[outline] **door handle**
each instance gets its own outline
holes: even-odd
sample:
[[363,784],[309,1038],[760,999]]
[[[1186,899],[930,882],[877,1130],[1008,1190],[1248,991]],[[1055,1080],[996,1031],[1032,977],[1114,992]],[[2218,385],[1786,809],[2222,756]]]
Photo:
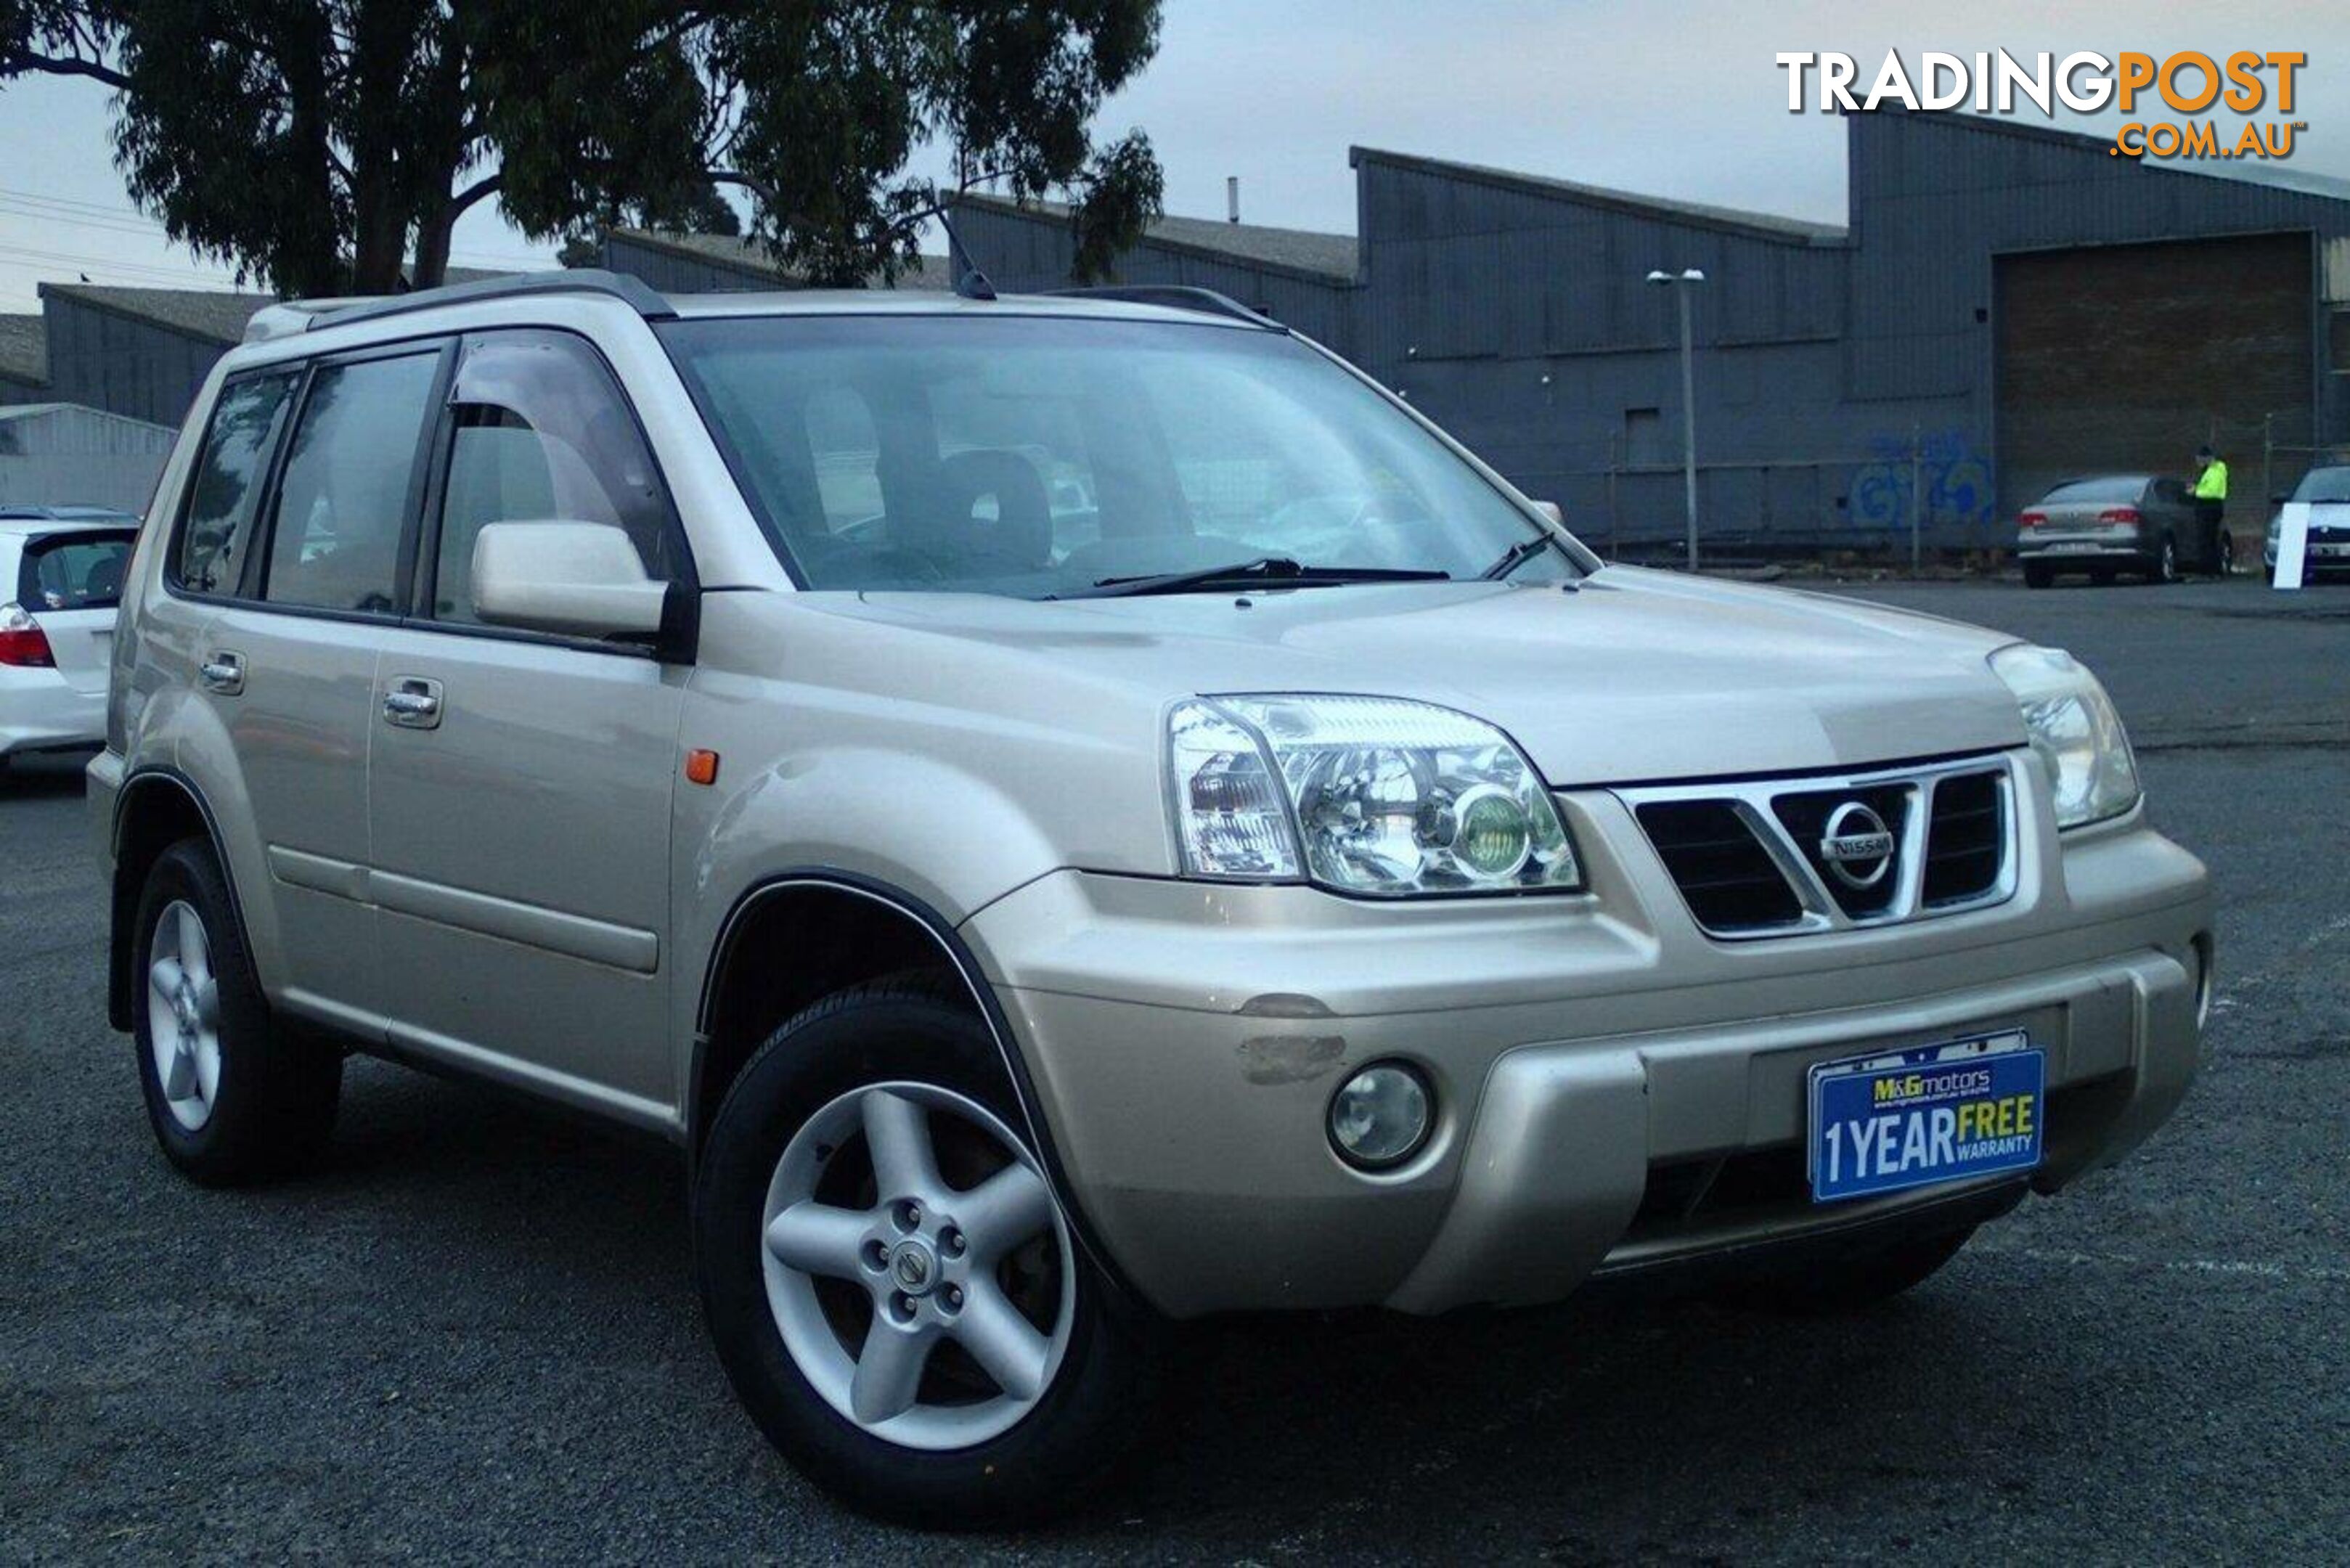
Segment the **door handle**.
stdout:
[[440,725],[442,707],[442,686],[438,680],[416,677],[394,677],[383,699],[383,712],[388,722],[396,726],[416,729],[434,729]]
[[237,695],[243,691],[245,669],[244,657],[235,651],[218,650],[208,655],[199,669],[199,679],[207,690],[221,695]]

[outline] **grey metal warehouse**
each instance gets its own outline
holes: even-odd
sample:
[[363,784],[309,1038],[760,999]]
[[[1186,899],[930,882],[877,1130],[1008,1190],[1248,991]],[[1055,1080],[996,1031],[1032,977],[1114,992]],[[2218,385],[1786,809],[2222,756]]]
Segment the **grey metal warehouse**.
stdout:
[[[1642,281],[1650,269],[1701,268],[1695,361],[1702,517],[1707,536],[1723,546],[1898,548],[1915,520],[1937,548],[1998,546],[2017,507],[2057,477],[2103,470],[2184,471],[2196,446],[2211,441],[2235,471],[2230,524],[2243,542],[2315,451],[2350,444],[2350,185],[2296,177],[2288,165],[2173,165],[2113,155],[2106,140],[1981,117],[1888,111],[1848,117],[1848,213],[1842,227],[1669,201],[1543,177],[1357,148],[1357,237],[1170,216],[1118,260],[1119,280],[1213,287],[1330,344],[1411,400],[1535,495],[1562,502],[1580,533],[1603,547],[1659,546],[1681,529],[1680,406],[1672,298]],[[47,285],[42,317],[0,317],[0,402],[71,402],[171,425],[262,296]],[[1065,286],[1074,250],[1064,211],[966,197],[958,225],[976,261],[1006,290]],[[668,291],[787,286],[792,282],[743,240],[614,231],[600,259]],[[900,286],[940,286],[934,262]]]
[[[1931,545],[1963,549],[2002,544],[2015,510],[2059,477],[2104,469],[2183,472],[2207,440],[2230,459],[2235,478],[2230,522],[2241,541],[2265,524],[2268,490],[2291,483],[2315,449],[2350,441],[2350,186],[2230,163],[2224,177],[2113,155],[2103,140],[1976,117],[1891,111],[1848,117],[1848,220],[1842,228],[1645,197],[1551,179],[1357,148],[1358,240],[1171,220],[1120,261],[1120,280],[1214,287],[1328,342],[1406,396],[1534,495],[1559,500],[1593,543],[1660,543],[1681,528],[1680,420],[1674,301],[1643,281],[1650,269],[1703,268],[1710,281],[1696,292],[1700,514],[1710,538],[1877,549],[1906,539],[1914,511]],[[1072,254],[1064,218],[983,198],[968,202],[963,238],[1000,288],[1060,284]]]

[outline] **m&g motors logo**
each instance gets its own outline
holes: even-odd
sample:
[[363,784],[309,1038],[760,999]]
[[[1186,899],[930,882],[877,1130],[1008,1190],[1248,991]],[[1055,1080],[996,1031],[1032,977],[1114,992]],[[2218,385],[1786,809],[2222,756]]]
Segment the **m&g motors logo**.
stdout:
[[1865,90],[1853,56],[1830,52],[1779,52],[1775,62],[1788,73],[1788,110],[1804,113],[1808,98],[1817,112],[1859,112],[1894,102],[1911,109],[1946,110],[1970,104],[1976,112],[2011,115],[2023,100],[2053,119],[2059,107],[2086,114],[2114,107],[2125,115],[2164,115],[2173,118],[2132,119],[2117,132],[2109,155],[2168,159],[2287,158],[2308,122],[2288,119],[2296,106],[2296,73],[2307,63],[2306,52],[2240,50],[2219,56],[2189,49],[2162,57],[2126,51],[2112,57],[2087,50],[2061,57],[2043,51],[2022,60],[2002,49],[1966,56],[1925,50],[1915,73],[1898,51],[1889,51]]

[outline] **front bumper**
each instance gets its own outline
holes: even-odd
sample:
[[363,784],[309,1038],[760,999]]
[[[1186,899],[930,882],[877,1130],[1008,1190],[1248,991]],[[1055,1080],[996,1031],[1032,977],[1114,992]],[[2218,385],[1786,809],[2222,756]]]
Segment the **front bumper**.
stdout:
[[[1076,1202],[1114,1262],[1153,1305],[1179,1318],[1223,1310],[1384,1304],[1413,1312],[1556,1299],[1593,1274],[1664,1267],[1934,1214],[1985,1195],[1949,1186],[1814,1209],[1801,1183],[1804,1069],[1820,1060],[2021,1025],[2049,1053],[2046,1158],[2033,1184],[2046,1192],[2133,1147],[2177,1106],[2196,1069],[2210,953],[2210,899],[2201,865],[2133,817],[2059,843],[2043,808],[2024,826],[2017,896],[1999,907],[1918,925],[1731,944],[1701,936],[1616,797],[1591,791],[1564,798],[1593,877],[1594,895],[1401,906],[1349,901],[1302,888],[1239,888],[1062,872],[1030,884],[977,913],[963,929],[1011,1018]],[[1416,1062],[1437,1086],[1439,1124],[1426,1149],[1400,1170],[1366,1176],[1337,1160],[1323,1134],[1328,1097],[1353,1066],[1390,1055]]]
[[[2350,569],[2350,538],[2337,535],[2326,537],[2313,537],[2306,544],[2304,556],[2305,569],[2332,571]],[[2279,551],[2279,538],[2272,530],[2263,543],[2262,557],[2265,566],[2272,571],[2276,566]]]

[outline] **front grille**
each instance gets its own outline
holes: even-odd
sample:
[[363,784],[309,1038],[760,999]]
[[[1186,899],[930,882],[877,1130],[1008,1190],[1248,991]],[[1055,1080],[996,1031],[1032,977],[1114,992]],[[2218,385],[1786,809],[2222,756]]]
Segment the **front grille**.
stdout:
[[1655,803],[1638,807],[1638,817],[1700,923],[1716,930],[1759,931],[1793,927],[1802,921],[1803,907],[1775,861],[1732,803],[1712,800]]
[[1831,779],[1805,778],[1621,791],[1697,923],[1711,935],[1732,938],[1798,934],[1902,921],[1960,912],[2001,901],[2013,890],[2017,832],[2009,765],[2004,760],[1972,761]]
[[1945,908],[1979,899],[1995,888],[2001,877],[2006,838],[2005,805],[2001,773],[1985,772],[1944,778],[1934,785],[1932,810],[1926,846],[1922,901],[1927,909]]
[[1894,784],[1865,789],[1812,791],[1781,795],[1773,800],[1773,811],[1828,893],[1846,915],[1860,919],[1887,913],[1900,890],[1901,868],[1898,853],[1858,869],[1829,858],[1824,845],[1835,818],[1862,815],[1845,813],[1846,805],[1861,806],[1866,822],[1881,823],[1898,847],[1905,837],[1915,785]]

